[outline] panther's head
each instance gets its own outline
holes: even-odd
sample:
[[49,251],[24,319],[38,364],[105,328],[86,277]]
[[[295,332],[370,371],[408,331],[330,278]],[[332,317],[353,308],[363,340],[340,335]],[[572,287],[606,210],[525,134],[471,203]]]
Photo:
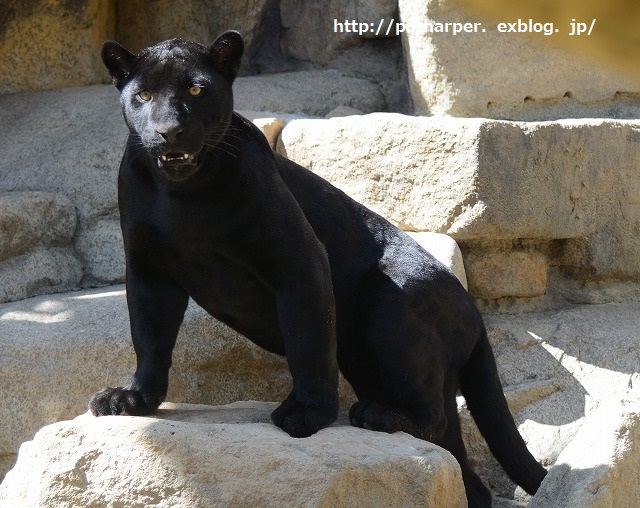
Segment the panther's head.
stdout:
[[102,49],[102,59],[121,95],[121,102],[126,123],[139,145],[136,149],[143,149],[149,154],[162,175],[169,180],[178,181],[187,179],[198,170],[207,151],[216,149],[227,131],[233,112],[232,83],[238,72],[244,45],[241,35],[233,30],[221,34],[209,47],[178,39],[169,40],[144,49],[136,56],[114,41],[105,42]]

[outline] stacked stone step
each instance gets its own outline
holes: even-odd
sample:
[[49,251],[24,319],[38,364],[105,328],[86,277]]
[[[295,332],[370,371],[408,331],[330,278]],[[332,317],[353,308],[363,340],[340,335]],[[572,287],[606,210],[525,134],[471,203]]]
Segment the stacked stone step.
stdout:
[[[594,506],[610,506],[613,493],[627,492],[628,499],[639,496],[638,485],[625,479],[632,478],[640,455],[640,411],[637,406],[640,394],[640,374],[636,373],[639,355],[636,323],[640,308],[638,300],[621,303],[583,306],[516,315],[490,315],[486,321],[510,408],[533,453],[548,466],[561,459],[563,466],[553,469],[544,500],[556,493],[572,507],[571,498],[592,500]],[[14,464],[19,444],[31,438],[41,426],[72,418],[86,411],[86,404],[92,393],[107,383],[117,385],[126,383],[136,364],[130,340],[124,286],[42,296],[0,305],[0,383],[4,388],[0,393],[0,475]],[[239,400],[281,400],[289,393],[291,380],[285,359],[262,350],[220,323],[191,302],[178,338],[170,380],[168,400],[211,405],[224,404]],[[56,439],[56,433],[84,432],[92,423],[86,420],[83,428],[70,421],[45,433],[24,450],[20,472],[35,467],[47,469],[47,459],[36,452],[46,446],[48,456],[55,458],[57,470],[77,475],[78,460],[64,461],[66,441]],[[471,457],[483,477],[490,480],[496,494],[513,497],[513,488],[494,461],[460,399],[463,426]],[[153,425],[153,419],[142,427],[134,419],[116,425],[135,442],[148,439],[143,428]],[[8,497],[29,495],[18,472],[0,494]],[[355,398],[347,383],[341,382],[341,407],[344,414]],[[259,444],[274,429],[253,435],[246,442],[247,449]],[[45,493],[63,477],[54,475],[37,486]],[[127,464],[136,460],[123,451],[107,459]],[[594,442],[607,443],[594,459]],[[88,491],[100,486],[97,477],[86,485]],[[83,464],[100,467],[87,448],[90,460]],[[229,432],[228,444],[235,442],[235,432]],[[402,482],[409,482],[411,472],[402,475]],[[375,442],[377,433],[362,439]],[[591,488],[599,483],[608,488]]]

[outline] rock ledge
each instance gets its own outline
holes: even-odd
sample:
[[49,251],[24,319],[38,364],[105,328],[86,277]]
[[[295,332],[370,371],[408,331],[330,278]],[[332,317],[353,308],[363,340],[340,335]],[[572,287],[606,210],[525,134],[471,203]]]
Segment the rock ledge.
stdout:
[[293,439],[267,421],[275,403],[243,402],[224,406],[164,404],[156,417],[109,417],[95,418],[88,414],[42,428],[31,441],[22,445],[17,463],[0,487],[0,505],[5,506],[71,507],[102,506],[138,507],[143,506],[169,507],[266,506],[332,507],[397,506],[464,507],[466,503],[459,467],[453,457],[443,449],[401,433],[387,435],[339,425],[326,429],[307,439]]

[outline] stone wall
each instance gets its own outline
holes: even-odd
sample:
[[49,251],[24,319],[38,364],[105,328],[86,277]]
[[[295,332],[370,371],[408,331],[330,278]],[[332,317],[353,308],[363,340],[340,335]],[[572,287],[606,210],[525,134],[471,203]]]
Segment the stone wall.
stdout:
[[106,77],[98,54],[103,40],[113,36],[115,0],[67,0],[59,2],[51,2],[47,0],[10,0],[0,3],[0,89],[0,93],[11,93],[25,90],[44,89],[104,82]]
[[[407,24],[402,37],[410,79],[411,93],[417,112],[425,114],[516,119],[546,119],[586,115],[586,111],[615,103],[616,97],[639,92],[638,82],[602,64],[596,65],[579,54],[571,54],[553,44],[555,33],[548,35],[546,42],[539,38],[535,40],[522,33],[506,33],[498,31],[498,21],[472,20],[482,24],[474,27],[474,31],[452,34],[451,30],[438,32],[439,26],[471,19],[469,13],[457,7],[455,2],[438,0],[399,0],[400,16]],[[503,20],[514,22],[518,19],[529,31],[529,19],[516,18]],[[569,27],[568,20],[563,26],[552,28],[567,32]]]
[[[9,281],[24,278],[10,275],[1,283],[4,301],[65,288],[119,282],[123,276],[123,258],[117,218],[115,175],[126,132],[117,107],[116,92],[109,87],[58,88],[108,81],[98,57],[101,40],[113,36],[134,51],[157,40],[179,35],[207,43],[226,27],[242,30],[248,43],[243,72],[235,87],[236,105],[258,123],[275,117],[268,134],[279,150],[328,179],[407,230],[447,233],[462,245],[472,295],[486,301],[545,298],[558,288],[572,287],[570,298],[588,300],[592,295],[576,295],[574,289],[589,283],[639,280],[638,245],[640,181],[636,170],[640,156],[640,85],[627,76],[523,35],[497,32],[497,23],[475,17],[452,1],[436,0],[291,2],[287,0],[248,0],[241,2],[194,0],[179,3],[112,0],[108,2],[34,0],[5,3],[0,9],[0,67],[13,69],[0,74],[0,92],[56,88],[51,91],[0,96],[2,123],[13,127],[6,135],[0,192],[48,192],[70,200],[77,212],[74,240],[47,265],[65,275],[27,277],[21,288]],[[26,246],[17,261],[5,256],[0,259],[2,273],[22,273],[29,264]],[[477,32],[453,34],[443,25],[472,20]],[[378,25],[385,27],[385,37],[370,34]],[[361,112],[398,112],[360,118]],[[350,116],[344,119],[318,120],[324,116]]]
[[[259,0],[232,1],[12,0],[0,4],[0,125],[5,126],[0,148],[0,302],[16,301],[0,306],[0,342],[6,350],[0,372],[12,386],[0,408],[9,423],[0,437],[0,471],[13,461],[16,445],[43,424],[79,413],[89,394],[107,382],[126,381],[133,362],[123,295],[118,291],[117,308],[106,304],[114,289],[25,299],[30,296],[121,283],[124,276],[124,258],[118,222],[116,183],[118,165],[126,136],[116,94],[98,58],[102,40],[113,37],[134,50],[161,39],[179,35],[206,43],[226,27],[242,30],[248,43],[241,76],[235,83],[236,108],[261,127],[273,148],[314,171],[407,231],[445,233],[461,246],[469,291],[482,306],[511,408],[535,455],[550,466],[560,457],[564,463],[550,477],[554,483],[540,499],[574,499],[595,493],[589,486],[601,481],[609,485],[639,455],[613,457],[605,468],[587,466],[581,475],[579,450],[600,431],[615,449],[621,431],[631,419],[637,436],[637,410],[617,403],[626,397],[637,401],[638,364],[637,317],[640,287],[640,84],[628,76],[555,46],[551,36],[543,46],[526,35],[499,33],[495,22],[476,17],[451,0],[325,0],[321,1]],[[176,401],[219,403],[248,397],[281,399],[290,381],[283,361],[257,351],[239,337],[227,340],[220,324],[194,311],[207,326],[183,328],[170,395]],[[514,498],[514,487],[497,470],[463,409],[466,436],[473,460],[498,494]],[[442,27],[458,22],[477,23],[487,31],[453,34]],[[617,407],[618,423],[601,425],[604,402]],[[83,313],[85,300],[96,305]],[[380,25],[386,35],[371,35]]]
[[[333,18],[342,19],[356,17],[371,19],[394,15],[398,8],[395,1],[360,2],[356,0],[328,0],[324,2],[293,2],[286,0],[243,0],[235,2],[220,0],[186,0],[178,3],[167,0],[68,0],[57,2],[46,0],[8,1],[0,5],[0,68],[12,71],[0,73],[0,94],[110,82],[99,58],[101,44],[106,39],[116,39],[134,52],[156,42],[174,37],[186,38],[207,44],[225,29],[236,29],[242,33],[247,47],[241,73],[248,74],[312,68],[329,64],[340,69],[357,67],[360,74],[384,76],[387,88],[403,90],[404,86],[397,86],[402,62],[399,39],[388,44],[374,44],[353,34],[337,34],[333,32]],[[354,49],[356,54],[345,58],[344,49]]]
[[102,42],[108,38],[118,40],[135,52],[152,43],[174,37],[187,37],[204,43],[212,41],[223,30],[231,28],[241,30],[249,44],[258,29],[269,0],[248,0],[236,2],[223,2],[212,0],[194,0],[175,3],[168,0],[151,1],[139,0],[67,0],[60,2],[45,0],[5,1],[0,8],[0,68],[13,69],[0,75],[0,93],[11,93],[24,90],[47,89],[109,82],[99,57]]

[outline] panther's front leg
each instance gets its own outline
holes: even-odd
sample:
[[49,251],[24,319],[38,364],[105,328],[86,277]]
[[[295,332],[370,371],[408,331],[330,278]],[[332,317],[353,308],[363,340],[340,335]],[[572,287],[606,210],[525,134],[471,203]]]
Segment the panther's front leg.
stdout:
[[127,266],[127,300],[129,311],[132,338],[137,358],[137,368],[129,384],[125,387],[105,388],[94,394],[89,403],[89,408],[94,416],[113,415],[144,415],[152,413],[159,406],[166,396],[168,385],[168,374],[171,363],[172,353],[188,302],[188,294],[166,275],[150,271],[148,266],[143,273],[136,273],[132,267]]
[[289,275],[276,292],[278,316],[286,354],[293,381],[293,389],[290,395],[272,414],[272,421],[292,437],[307,437],[334,422],[338,414],[338,382],[337,345],[335,323],[335,303],[328,259],[323,249],[317,246],[306,251],[305,262],[298,267],[293,264],[289,264]]

